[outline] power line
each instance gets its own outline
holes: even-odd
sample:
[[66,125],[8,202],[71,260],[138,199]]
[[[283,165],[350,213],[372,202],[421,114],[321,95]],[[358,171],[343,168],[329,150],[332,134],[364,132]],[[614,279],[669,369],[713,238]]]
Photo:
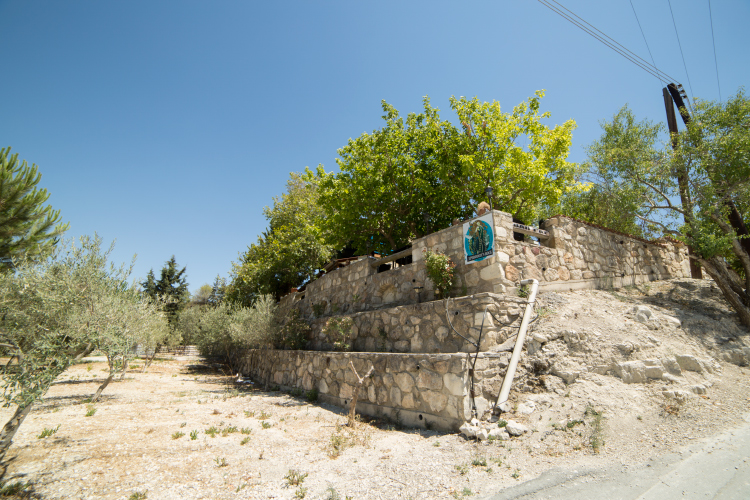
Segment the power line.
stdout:
[[714,53],[717,82],[718,88],[719,90],[720,102],[722,101],[720,83],[719,79],[718,64],[716,54],[716,49],[715,44],[713,24],[712,19],[711,4],[711,0],[708,0],[710,18],[711,28],[712,40]]
[[678,46],[679,46],[688,82],[690,89],[690,91],[693,96],[695,95],[693,91],[688,72],[684,57],[684,54],[681,45],[678,32],[676,27],[676,23],[674,17],[671,5],[671,0],[667,0],[669,5],[670,11],[678,42]]
[[613,39],[554,0],[552,1],[566,11],[576,18],[575,19],[558,8],[550,4],[548,0],[539,0],[540,3],[570,22],[602,43],[621,55],[645,71],[659,79],[669,81],[676,82],[677,80],[646,61],[639,56],[617,42]]
[[[648,51],[650,56],[651,57],[653,66],[655,67],[655,62],[646,38],[635,9],[632,0],[630,0],[630,3],[638,24]],[[659,79],[660,83],[666,83],[663,79]]]

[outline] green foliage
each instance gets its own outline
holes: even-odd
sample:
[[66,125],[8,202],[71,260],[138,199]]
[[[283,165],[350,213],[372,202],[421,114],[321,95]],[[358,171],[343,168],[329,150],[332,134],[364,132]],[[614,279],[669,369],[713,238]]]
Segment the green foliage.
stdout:
[[190,439],[193,440],[197,440],[198,436],[198,431],[196,430],[192,430],[190,433]]
[[5,366],[3,376],[3,394],[5,406],[16,405],[21,412],[43,395],[54,380],[73,362],[98,347],[109,352],[119,352],[121,356],[134,342],[147,342],[166,331],[165,321],[158,309],[141,298],[134,285],[127,284],[132,267],[116,267],[108,262],[112,247],[104,252],[101,247],[101,238],[82,237],[77,245],[72,243],[57,246],[49,257],[36,263],[25,259],[16,261],[13,271],[0,274],[0,342],[8,355],[14,359],[14,363]]
[[292,486],[299,486],[304,480],[308,475],[307,473],[302,473],[299,471],[291,468],[283,478],[287,481],[287,485]]
[[9,480],[4,482],[0,482],[0,496],[7,497],[13,497],[18,498],[19,496],[27,494],[26,489],[33,487],[32,483],[25,483],[18,481],[12,484]]
[[97,407],[96,409],[93,404],[88,404],[87,406],[87,410],[85,415],[86,417],[90,417],[94,415],[97,411]]
[[332,345],[332,349],[335,351],[349,351],[351,348],[351,331],[353,324],[352,318],[348,317],[335,317],[327,320],[326,324],[322,331],[327,339]]
[[[493,208],[508,212],[523,220],[533,220],[539,216],[538,205],[555,205],[565,193],[585,188],[575,182],[578,165],[566,161],[576,123],[572,119],[551,129],[541,122],[552,115],[548,112],[540,112],[540,103],[545,91],[537,91],[533,97],[514,107],[512,113],[503,113],[498,102],[480,102],[476,97],[472,99],[451,97],[451,107],[456,113],[463,129],[458,146],[460,163],[465,177],[464,188],[472,200],[485,200],[484,189],[488,186],[493,188]],[[521,137],[527,138],[527,146],[518,144]]]
[[180,438],[184,436],[185,434],[186,433],[179,431],[175,431],[171,436],[172,439],[175,440]]
[[312,332],[311,326],[301,317],[298,309],[293,309],[288,313],[285,324],[279,328],[277,338],[274,345],[279,349],[300,350],[305,348]]
[[323,316],[325,312],[326,304],[324,303],[314,303],[312,306],[313,313],[315,317],[319,318]]
[[424,249],[424,259],[428,277],[432,282],[436,292],[436,296],[443,298],[448,297],[453,285],[455,265],[449,257],[439,252],[434,252]]
[[141,283],[145,295],[150,298],[155,302],[159,301],[163,301],[163,307],[170,325],[174,328],[177,324],[179,313],[189,300],[188,284],[185,276],[186,270],[185,266],[179,271],[174,254],[165,264],[162,269],[158,280],[155,280],[153,269],[149,271],[146,281]]
[[382,101],[384,127],[351,140],[338,151],[340,157],[337,161],[340,173],[322,175],[320,203],[325,210],[331,225],[331,239],[338,249],[350,242],[358,254],[376,251],[382,254],[389,254],[410,241],[427,233],[426,214],[431,228],[447,227],[454,217],[468,216],[473,209],[461,185],[465,177],[460,165],[456,147],[458,132],[450,122],[440,119],[437,109],[431,107],[429,98],[424,98],[424,112],[419,114],[411,113],[404,119],[392,105]]
[[[628,108],[623,108],[611,121],[603,124],[604,132],[601,139],[590,148],[589,157],[598,172],[624,193],[624,203],[614,202],[622,220],[639,220],[646,231],[653,233],[657,231],[683,241],[693,248],[700,263],[717,284],[743,324],[750,326],[750,295],[746,290],[750,288],[750,262],[745,225],[750,207],[750,101],[742,90],[723,103],[696,100],[694,115],[685,130],[672,137],[676,149],[666,144],[660,150],[655,144],[659,128],[647,122],[637,122]],[[745,277],[744,281],[729,273],[727,263],[729,259]]]
[[388,254],[427,233],[428,222],[431,230],[449,226],[452,219],[469,217],[479,202],[486,199],[485,187],[492,186],[494,207],[525,219],[535,218],[541,205],[556,205],[565,193],[586,188],[575,181],[577,165],[566,162],[575,124],[572,120],[551,129],[540,122],[550,114],[538,112],[544,92],[540,91],[532,98],[516,106],[512,113],[502,113],[499,103],[451,97],[451,107],[464,127],[462,132],[448,121],[440,119],[437,109],[431,107],[429,99],[424,98],[424,111],[419,114],[410,113],[404,120],[394,107],[382,101],[384,128],[360,135],[339,150],[339,172],[327,174],[319,169],[321,193],[320,202],[331,225],[330,241],[337,249],[349,244],[359,253],[378,252]]
[[202,354],[208,356],[224,356],[231,359],[232,354],[236,349],[254,348],[271,345],[276,337],[278,329],[275,318],[276,304],[271,296],[261,296],[252,308],[224,302],[215,307],[195,307],[186,309],[179,317],[178,329],[184,337],[191,338]]
[[227,286],[226,278],[217,275],[211,288],[211,292],[208,298],[208,305],[212,306],[216,306],[220,305],[223,301],[226,294],[228,285]]
[[44,206],[50,195],[46,189],[36,189],[41,177],[34,163],[30,168],[25,160],[19,163],[18,154],[11,155],[11,147],[0,149],[0,268],[12,267],[18,259],[37,260],[50,252],[61,236],[68,228],[68,224],[61,224],[59,211],[52,210],[51,205]]
[[588,405],[585,410],[584,415],[591,418],[592,420],[590,424],[591,428],[591,433],[589,437],[589,442],[594,453],[599,453],[601,448],[605,443],[604,438],[603,411],[597,411],[593,406]]
[[263,212],[268,222],[268,228],[240,258],[240,262],[233,265],[233,278],[227,289],[227,299],[250,307],[259,296],[266,294],[279,298],[313,277],[314,273],[329,260],[332,250],[326,235],[326,229],[329,225],[318,202],[321,168],[317,174],[307,169],[304,174],[292,173],[287,183],[287,191],[279,198],[273,198],[273,208],[266,207]]
[[38,437],[38,439],[42,439],[50,436],[53,435],[59,430],[60,425],[59,423],[56,427],[52,428],[47,428],[45,427]]
[[316,389],[312,389],[308,391],[305,394],[306,399],[311,402],[315,402],[318,400],[319,394],[318,390]]
[[190,299],[190,304],[195,306],[199,306],[208,304],[209,299],[213,291],[213,286],[205,284],[193,293]]
[[[551,209],[554,214],[562,214],[636,236],[650,237],[656,234],[656,228],[647,222],[651,211],[642,204],[642,199],[648,195],[648,188],[643,182],[642,176],[648,175],[652,181],[657,179],[651,171],[655,165],[663,164],[665,160],[664,152],[656,148],[663,126],[646,121],[638,122],[630,109],[626,106],[613,116],[612,121],[602,123],[604,134],[588,148],[588,160],[583,165],[585,172],[582,177],[590,183],[589,191],[573,191],[563,197],[559,205]],[[666,179],[660,178],[656,185],[663,186]]]

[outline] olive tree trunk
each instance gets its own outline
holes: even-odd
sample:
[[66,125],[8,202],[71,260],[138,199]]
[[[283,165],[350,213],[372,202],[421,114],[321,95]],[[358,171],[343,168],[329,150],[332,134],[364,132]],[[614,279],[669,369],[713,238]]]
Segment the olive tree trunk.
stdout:
[[358,381],[354,387],[352,395],[352,399],[350,403],[348,423],[349,427],[355,427],[355,420],[356,406],[358,398],[359,392],[363,384],[364,380],[370,376],[374,370],[374,366],[371,365],[370,369],[368,371],[364,376],[360,377],[357,372],[355,368],[352,360],[350,360],[350,367],[354,374],[354,375]]

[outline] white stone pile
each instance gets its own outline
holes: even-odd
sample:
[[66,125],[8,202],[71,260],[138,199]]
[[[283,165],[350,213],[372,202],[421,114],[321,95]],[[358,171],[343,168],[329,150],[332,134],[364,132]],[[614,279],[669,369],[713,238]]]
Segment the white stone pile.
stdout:
[[491,439],[508,440],[511,436],[516,437],[521,436],[530,430],[524,425],[511,420],[507,421],[497,421],[493,422],[487,421],[483,421],[473,418],[472,420],[463,424],[459,429],[460,433],[468,438],[475,438],[480,441]]

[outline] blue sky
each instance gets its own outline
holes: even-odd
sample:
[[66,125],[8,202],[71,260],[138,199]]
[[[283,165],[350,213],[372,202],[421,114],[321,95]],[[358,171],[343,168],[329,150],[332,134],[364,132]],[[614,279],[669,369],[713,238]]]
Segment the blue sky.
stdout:
[[[452,94],[497,101],[508,111],[539,89],[547,90],[541,108],[551,112],[550,126],[573,118],[577,123],[569,161],[585,160],[585,147],[600,135],[600,123],[628,103],[639,118],[664,122],[662,83],[535,1],[383,1],[375,2],[135,1],[124,2],[0,0],[0,57],[5,71],[0,83],[0,144],[39,166],[43,186],[52,193],[49,202],[70,224],[69,237],[98,232],[107,242],[117,239],[114,259],[122,263],[138,253],[135,274],[142,277],[152,268],[157,272],[173,253],[179,264],[186,267],[191,291],[229,273],[231,264],[267,225],[261,210],[283,192],[289,173],[322,163],[328,171],[335,170],[336,151],[351,138],[380,127],[383,98],[404,114],[421,110],[422,97],[428,95],[444,117],[454,119],[447,101]],[[667,0],[582,0],[560,0],[561,4],[645,59],[651,60],[633,11],[634,6],[657,67],[681,82],[691,96],[719,100],[708,0],[670,0],[688,71],[686,75]],[[750,81],[750,3],[745,0],[715,0],[711,3],[721,95],[725,99]]]

